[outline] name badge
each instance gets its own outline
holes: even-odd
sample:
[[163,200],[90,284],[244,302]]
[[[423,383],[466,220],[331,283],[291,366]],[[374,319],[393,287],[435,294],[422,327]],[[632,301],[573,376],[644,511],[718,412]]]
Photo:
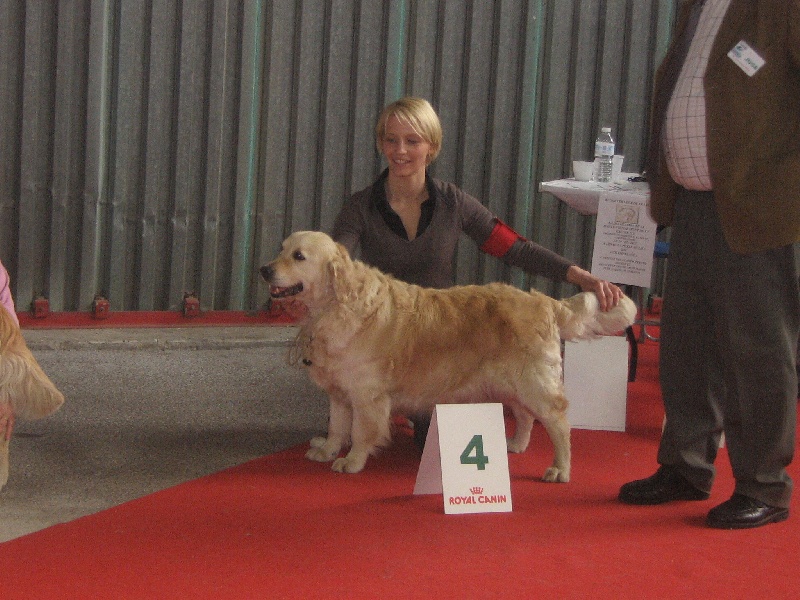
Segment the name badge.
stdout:
[[738,66],[751,78],[765,63],[765,60],[752,48],[746,42],[742,40],[729,51],[728,56]]

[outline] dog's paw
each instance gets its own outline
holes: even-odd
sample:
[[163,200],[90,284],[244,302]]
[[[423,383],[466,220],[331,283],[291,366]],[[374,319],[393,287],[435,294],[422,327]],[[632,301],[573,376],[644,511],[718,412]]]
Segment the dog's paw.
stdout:
[[305,456],[307,459],[319,462],[329,462],[335,459],[338,455],[339,450],[322,445],[318,447],[314,447],[312,443],[312,447],[307,452]]
[[309,443],[311,448],[319,448],[323,446],[327,441],[327,438],[321,436],[317,436],[317,437],[312,438]]
[[358,473],[364,468],[366,461],[366,456],[361,457],[360,455],[353,456],[352,452],[347,455],[347,456],[336,459],[333,463],[332,468],[333,471],[343,473]]
[[305,457],[310,460],[318,462],[330,462],[336,458],[336,454],[332,453],[321,448],[312,448],[306,453]]
[[569,471],[564,470],[559,468],[552,466],[546,470],[542,479],[546,482],[556,482],[565,483],[569,482]]

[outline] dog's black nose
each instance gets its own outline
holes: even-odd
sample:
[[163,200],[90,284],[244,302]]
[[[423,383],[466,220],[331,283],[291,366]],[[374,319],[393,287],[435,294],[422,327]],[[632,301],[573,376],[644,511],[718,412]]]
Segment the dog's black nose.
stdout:
[[274,268],[270,265],[265,265],[260,268],[260,272],[262,277],[265,281],[269,282],[274,275]]

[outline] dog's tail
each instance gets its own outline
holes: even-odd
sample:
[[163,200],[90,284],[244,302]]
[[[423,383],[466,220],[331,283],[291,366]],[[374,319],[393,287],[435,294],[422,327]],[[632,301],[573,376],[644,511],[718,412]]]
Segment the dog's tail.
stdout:
[[565,340],[573,340],[593,338],[602,335],[613,335],[625,329],[634,322],[637,311],[635,303],[628,297],[623,295],[618,304],[610,310],[604,312],[600,310],[598,300],[594,292],[583,292],[568,298],[557,301],[556,318],[561,338]]
[[47,416],[57,410],[64,403],[64,397],[44,372],[28,348],[17,325],[4,307],[0,306],[0,403],[10,403],[15,416],[24,419],[37,419]]

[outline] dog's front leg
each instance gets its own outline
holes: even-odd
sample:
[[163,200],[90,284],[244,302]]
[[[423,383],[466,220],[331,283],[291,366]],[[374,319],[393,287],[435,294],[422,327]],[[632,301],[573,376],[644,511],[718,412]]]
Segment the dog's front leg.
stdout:
[[368,456],[374,453],[377,447],[387,445],[391,438],[390,427],[390,416],[391,402],[388,396],[383,395],[376,398],[354,404],[353,408],[352,445],[350,452],[345,456],[334,461],[332,467],[334,471],[345,473],[357,473],[364,468]]
[[341,399],[331,395],[330,400],[328,432],[327,438],[323,437],[315,437],[310,442],[311,447],[306,454],[306,458],[319,462],[330,462],[337,458],[342,447],[348,443],[352,424],[352,407]]

